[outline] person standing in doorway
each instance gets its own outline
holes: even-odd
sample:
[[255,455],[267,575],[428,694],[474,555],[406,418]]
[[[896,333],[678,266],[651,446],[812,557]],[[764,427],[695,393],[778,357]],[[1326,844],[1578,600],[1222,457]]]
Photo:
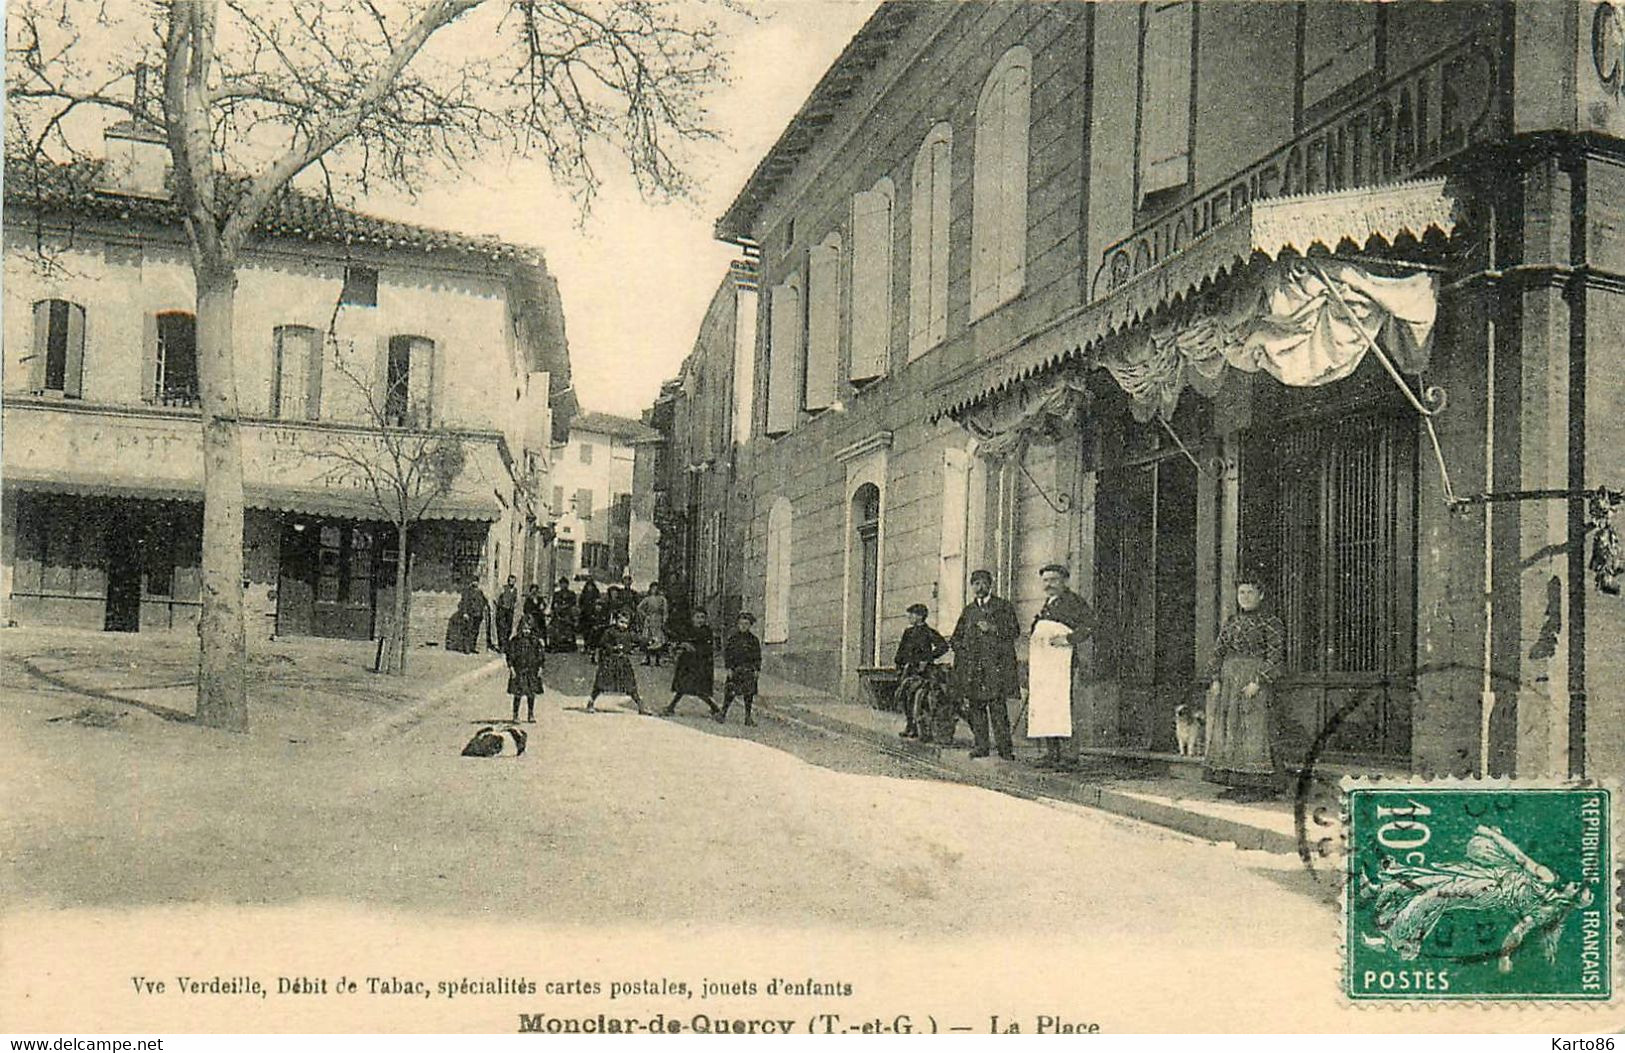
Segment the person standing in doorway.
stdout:
[[1212,681],[1208,693],[1207,736],[1204,767],[1207,780],[1230,787],[1222,796],[1232,799],[1264,799],[1278,792],[1272,730],[1272,687],[1285,667],[1285,624],[1260,608],[1264,599],[1263,574],[1248,573],[1236,586],[1236,612],[1226,622],[1217,637],[1209,670]]
[[967,717],[975,740],[971,757],[987,757],[990,753],[989,730],[1000,758],[1014,759],[1006,700],[1019,692],[1015,643],[1020,631],[1015,610],[1010,602],[993,594],[993,578],[987,570],[976,570],[970,578],[973,599],[960,616],[951,639],[957,685],[967,704]]
[[1047,597],[1030,630],[1027,736],[1045,740],[1045,753],[1036,764],[1044,769],[1067,770],[1076,762],[1062,753],[1073,737],[1072,703],[1079,645],[1094,632],[1094,615],[1087,602],[1069,588],[1069,569],[1062,564],[1048,564],[1040,572]]
[[507,639],[513,635],[515,611],[519,603],[516,576],[509,575],[496,600],[494,619],[495,623],[496,647],[498,651],[505,651]]

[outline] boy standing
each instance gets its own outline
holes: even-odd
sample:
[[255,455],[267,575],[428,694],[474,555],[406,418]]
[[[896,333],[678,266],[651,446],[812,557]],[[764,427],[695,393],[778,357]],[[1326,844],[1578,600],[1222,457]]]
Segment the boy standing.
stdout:
[[720,723],[724,723],[735,696],[742,698],[745,711],[744,725],[754,726],[752,707],[758,688],[758,675],[761,664],[761,643],[751,630],[756,618],[748,612],[741,612],[738,616],[735,630],[726,641],[724,649],[724,662],[728,671],[724,689],[724,700],[720,711],[714,718]]
[[923,710],[927,695],[934,687],[940,689],[935,661],[949,650],[949,643],[933,628],[926,623],[930,611],[924,604],[916,603],[905,609],[911,624],[903,631],[894,660],[901,676],[896,691],[903,705],[907,723],[899,737],[920,738],[928,743],[932,737],[932,714]]

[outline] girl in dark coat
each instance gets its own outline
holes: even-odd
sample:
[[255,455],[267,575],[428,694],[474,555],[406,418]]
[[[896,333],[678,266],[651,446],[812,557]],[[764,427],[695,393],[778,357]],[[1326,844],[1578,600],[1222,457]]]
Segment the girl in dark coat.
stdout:
[[595,581],[590,578],[582,585],[577,606],[577,614],[584,649],[595,657],[602,628],[599,619],[601,603],[601,596]]
[[596,712],[595,700],[602,693],[618,693],[630,696],[639,714],[647,713],[641,701],[634,669],[628,655],[639,646],[639,639],[630,627],[630,614],[624,609],[616,614],[613,624],[604,631],[599,641],[601,653],[587,707],[587,712]]
[[512,698],[512,720],[518,722],[520,701],[522,696],[527,706],[526,722],[534,722],[535,699],[544,689],[542,672],[545,661],[545,649],[538,625],[532,617],[524,616],[517,635],[513,636],[505,653],[510,672],[507,689]]
[[714,701],[714,643],[705,610],[696,607],[691,616],[691,628],[675,637],[676,661],[672,682],[672,699],[661,715],[674,716],[679,700],[685,695],[697,696],[708,706],[714,718],[722,712]]
[[568,578],[560,578],[557,588],[552,596],[550,649],[559,652],[573,652],[576,648],[576,640],[578,609],[575,594],[570,590]]

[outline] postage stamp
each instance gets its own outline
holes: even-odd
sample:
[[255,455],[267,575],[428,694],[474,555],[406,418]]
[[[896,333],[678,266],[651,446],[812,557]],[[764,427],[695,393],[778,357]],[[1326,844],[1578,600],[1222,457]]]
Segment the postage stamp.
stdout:
[[1357,780],[1345,783],[1348,847],[1344,910],[1345,939],[1344,992],[1352,1000],[1465,1000],[1608,1001],[1616,990],[1614,795],[1603,786],[1522,787],[1499,783],[1367,785]]

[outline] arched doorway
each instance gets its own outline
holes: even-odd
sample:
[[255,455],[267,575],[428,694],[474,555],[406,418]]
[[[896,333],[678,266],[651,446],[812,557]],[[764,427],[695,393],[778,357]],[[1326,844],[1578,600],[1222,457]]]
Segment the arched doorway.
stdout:
[[858,610],[856,659],[859,668],[877,665],[879,556],[879,540],[881,509],[881,497],[877,485],[869,483],[858,488],[852,497],[851,519],[855,533],[854,544]]

